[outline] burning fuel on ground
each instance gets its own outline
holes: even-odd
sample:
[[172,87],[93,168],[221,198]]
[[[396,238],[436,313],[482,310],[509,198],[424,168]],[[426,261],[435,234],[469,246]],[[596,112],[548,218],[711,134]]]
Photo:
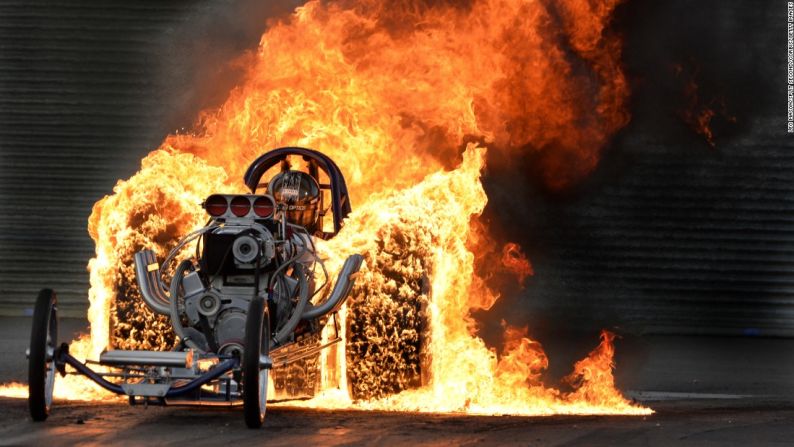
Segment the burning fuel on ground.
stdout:
[[[293,405],[320,407],[487,414],[649,414],[651,410],[629,402],[615,387],[613,376],[613,334],[605,331],[588,357],[574,364],[564,392],[541,381],[549,362],[540,343],[529,338],[528,329],[504,325],[503,344],[493,350],[478,335],[472,311],[490,308],[499,297],[478,267],[490,253],[476,248],[493,243],[479,218],[488,200],[481,182],[488,150],[537,160],[536,174],[551,189],[565,188],[593,171],[608,140],[629,121],[628,88],[621,66],[621,41],[608,27],[618,0],[521,1],[474,0],[465,3],[400,0],[352,0],[338,2],[308,2],[289,17],[269,24],[256,52],[244,58],[248,73],[219,109],[202,112],[192,133],[171,135],[142,161],[139,173],[117,183],[113,194],[96,203],[87,225],[97,251],[90,263],[90,334],[72,346],[72,354],[94,359],[109,346],[126,349],[169,349],[174,341],[165,320],[152,315],[136,293],[132,257],[142,247],[153,247],[161,260],[181,236],[203,225],[206,215],[199,205],[209,194],[243,192],[242,171],[260,153],[279,146],[309,146],[331,156],[346,175],[354,210],[337,236],[318,246],[333,273],[348,254],[363,253],[367,264],[342,315],[344,342],[317,359],[317,397]],[[532,265],[516,244],[490,250],[498,267],[522,278],[532,274]],[[100,389],[72,376],[56,386],[56,398],[104,398]]]

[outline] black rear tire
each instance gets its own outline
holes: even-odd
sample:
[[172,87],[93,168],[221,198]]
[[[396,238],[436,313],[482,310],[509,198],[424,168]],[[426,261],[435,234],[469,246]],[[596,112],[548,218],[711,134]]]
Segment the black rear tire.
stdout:
[[265,418],[269,369],[260,367],[260,357],[269,355],[270,329],[270,322],[265,300],[261,298],[255,298],[250,302],[246,318],[245,345],[242,368],[243,376],[243,407],[246,424],[249,428],[256,429],[261,428]]
[[43,289],[39,292],[34,308],[29,353],[28,383],[29,387],[29,408],[31,416],[34,421],[45,421],[50,413],[56,369],[53,356],[57,342],[58,323],[57,314],[57,298],[55,292],[50,289]]

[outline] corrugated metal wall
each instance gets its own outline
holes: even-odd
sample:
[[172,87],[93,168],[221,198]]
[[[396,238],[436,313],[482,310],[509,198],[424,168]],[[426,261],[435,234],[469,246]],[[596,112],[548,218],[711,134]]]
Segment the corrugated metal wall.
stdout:
[[185,17],[185,8],[166,1],[156,6],[116,5],[111,8],[104,2],[44,3],[5,1],[0,4],[0,204],[0,312],[18,314],[31,307],[38,289],[46,285],[58,291],[63,312],[75,315],[83,314],[87,306],[88,277],[85,266],[93,253],[93,245],[87,233],[87,220],[94,202],[111,191],[117,179],[129,177],[136,170],[143,155],[156,146],[166,131],[163,124],[167,94],[159,90],[157,56],[161,49],[164,32]]
[[[614,150],[622,160],[605,159],[605,165],[622,164],[616,175],[605,175],[592,190],[572,200],[529,194],[524,204],[501,216],[517,223],[509,230],[529,234],[524,242],[537,272],[520,298],[502,300],[516,321],[532,321],[536,327],[551,326],[563,320],[578,326],[617,324],[639,331],[705,332],[788,335],[794,332],[794,281],[789,273],[794,264],[794,231],[789,223],[794,217],[794,161],[791,140],[783,134],[783,102],[779,109],[768,111],[743,124],[749,130],[711,150],[694,137],[679,139],[654,136],[633,124]],[[94,251],[85,226],[93,202],[110,192],[116,179],[129,177],[137,168],[140,158],[159,143],[168,130],[167,119],[179,97],[161,81],[164,47],[175,29],[200,7],[170,3],[145,5],[125,4],[109,7],[104,3],[32,4],[25,1],[0,2],[0,314],[22,314],[30,306],[38,288],[46,285],[58,289],[65,312],[82,315],[87,305],[88,276],[84,267]],[[761,28],[775,16],[774,8],[756,8],[752,2],[750,15],[735,13]],[[742,51],[767,52],[763,46],[754,49],[750,38]],[[782,52],[766,62],[781,63]],[[494,203],[505,192],[494,191]]]
[[[779,3],[744,1],[727,2],[637,1],[626,4],[631,13],[624,59],[634,85],[631,123],[606,155],[598,171],[573,197],[555,198],[528,194],[511,230],[513,234],[527,233],[525,245],[534,261],[536,274],[514,307],[523,310],[516,320],[532,321],[531,327],[554,326],[593,328],[614,325],[621,331],[708,333],[744,335],[794,335],[794,136],[785,133],[785,25]],[[682,83],[696,81],[700,105],[712,107],[717,114],[712,123],[717,136],[715,149],[680,120],[681,107],[689,107]],[[683,75],[678,76],[674,64],[681,64]]]
[[[526,230],[536,236],[536,246],[526,245],[534,260],[535,274],[515,307],[522,311],[513,315],[516,321],[534,321],[536,327],[545,326],[593,328],[616,324],[623,331],[794,336],[794,159],[791,145],[784,137],[764,139],[762,134],[758,140],[730,143],[715,151],[694,145],[690,154],[659,143],[638,140],[626,146],[635,155],[618,181],[606,183],[599,191],[563,205],[533,208],[539,213],[548,212]],[[783,119],[769,124],[784,129]]]

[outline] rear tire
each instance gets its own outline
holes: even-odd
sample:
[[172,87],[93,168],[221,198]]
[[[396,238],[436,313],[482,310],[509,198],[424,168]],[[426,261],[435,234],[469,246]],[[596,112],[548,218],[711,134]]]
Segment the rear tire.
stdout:
[[34,309],[31,333],[29,356],[28,380],[29,388],[29,408],[31,416],[34,421],[43,421],[47,419],[51,409],[56,367],[54,356],[55,348],[57,344],[57,298],[55,292],[50,289],[42,289],[38,295]]
[[248,312],[246,317],[245,346],[243,357],[243,406],[246,425],[253,429],[261,428],[265,419],[269,369],[260,367],[260,357],[269,355],[270,328],[268,311],[263,298],[254,298],[249,305]]

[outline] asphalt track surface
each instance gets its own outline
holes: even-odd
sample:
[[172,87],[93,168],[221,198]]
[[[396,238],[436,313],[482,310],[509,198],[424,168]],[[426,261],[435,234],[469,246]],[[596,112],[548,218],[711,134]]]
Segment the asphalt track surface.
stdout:
[[[624,341],[624,356],[618,356],[618,385],[631,397],[657,410],[654,415],[643,417],[556,416],[548,417],[477,416],[347,411],[327,411],[277,407],[269,409],[264,430],[245,429],[241,410],[185,407],[130,407],[125,404],[103,404],[55,401],[52,416],[44,423],[33,423],[29,418],[25,399],[0,398],[0,445],[224,445],[377,445],[388,446],[415,445],[535,445],[546,446],[649,445],[721,446],[794,445],[794,340],[655,336]],[[25,381],[24,351],[29,333],[29,318],[0,318],[0,381]],[[84,322],[62,320],[62,335],[79,330]]]

